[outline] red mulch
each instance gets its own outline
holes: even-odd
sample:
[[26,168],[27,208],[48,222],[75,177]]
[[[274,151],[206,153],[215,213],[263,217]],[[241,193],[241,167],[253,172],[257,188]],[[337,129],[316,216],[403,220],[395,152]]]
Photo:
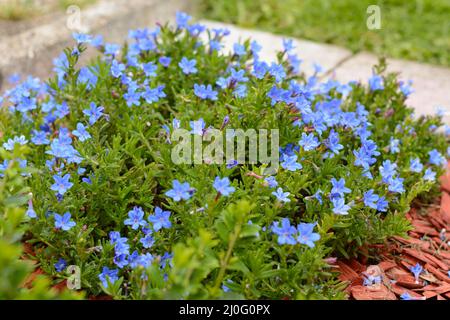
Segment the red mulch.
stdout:
[[[430,207],[426,214],[420,214],[415,208],[406,214],[414,229],[408,233],[409,238],[393,237],[377,251],[381,261],[376,265],[368,265],[360,260],[337,261],[337,268],[340,273],[340,280],[349,282],[346,290],[350,299],[363,300],[395,300],[400,299],[400,295],[407,293],[415,299],[427,299],[450,300],[450,277],[448,273],[450,268],[450,162],[446,173],[441,179],[442,196],[440,200],[440,205]],[[409,268],[418,262],[424,269],[419,278],[419,283],[415,283],[415,279]],[[370,275],[381,276],[382,281],[378,284],[363,285],[364,279]]]

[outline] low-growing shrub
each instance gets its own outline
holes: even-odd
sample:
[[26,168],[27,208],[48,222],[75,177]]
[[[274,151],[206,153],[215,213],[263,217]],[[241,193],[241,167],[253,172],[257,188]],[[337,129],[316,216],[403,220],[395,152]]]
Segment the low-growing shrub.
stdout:
[[[233,52],[224,54],[220,49],[227,30],[207,30],[201,24],[191,24],[189,15],[178,13],[176,25],[130,31],[128,43],[122,46],[102,42],[102,38],[75,33],[76,44],[55,60],[55,77],[46,83],[30,78],[5,94],[0,116],[3,148],[11,151],[26,144],[31,150],[21,163],[34,171],[25,178],[33,195],[28,217],[29,241],[36,247],[41,266],[47,273],[58,278],[65,277],[65,266],[74,265],[80,268],[81,289],[96,296],[102,292],[117,298],[260,298],[281,299],[343,298],[342,287],[331,267],[334,258],[370,253],[367,245],[384,242],[391,235],[404,235],[410,226],[404,215],[418,196],[434,197],[437,193],[437,177],[442,173],[448,151],[445,136],[437,130],[442,125],[440,117],[415,117],[404,101],[412,90],[394,74],[386,74],[383,61],[375,69],[368,85],[357,82],[342,84],[334,80],[320,81],[320,71],[309,77],[301,73],[300,60],[293,53],[291,40],[284,41],[284,49],[273,63],[263,62],[258,55],[260,45],[250,40],[235,44]],[[250,161],[250,147],[242,150],[249,157],[217,164],[207,157],[200,164],[194,158],[212,144],[205,137],[218,130],[229,140],[238,129],[268,129],[271,143],[277,139],[271,128],[278,130],[280,166],[274,170],[260,161]],[[185,163],[174,163],[173,151],[181,142],[175,134],[188,131],[194,154],[186,156]],[[88,49],[97,48],[102,55],[86,66],[78,66],[79,57]]]

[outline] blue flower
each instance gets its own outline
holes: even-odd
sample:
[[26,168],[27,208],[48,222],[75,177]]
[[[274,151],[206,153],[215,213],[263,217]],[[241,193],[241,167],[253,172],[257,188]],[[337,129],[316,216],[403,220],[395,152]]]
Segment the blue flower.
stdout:
[[347,215],[349,210],[352,208],[350,206],[345,204],[345,200],[344,197],[334,197],[331,199],[333,206],[333,210],[332,210],[334,214],[343,215]]
[[144,237],[140,239],[141,244],[142,242],[143,247],[148,249],[149,248],[153,246],[154,242],[155,242],[153,237],[149,234]]
[[293,40],[291,39],[282,39],[283,47],[286,52],[288,52],[293,51],[291,50],[295,49],[295,47],[293,43]]
[[194,84],[194,94],[198,97],[202,99],[209,99],[214,101],[218,99],[217,98],[218,92],[213,90],[211,85],[206,85],[208,86],[202,85]]
[[277,191],[272,192],[272,196],[273,195],[280,201],[286,203],[292,201],[287,197],[291,194],[288,192],[283,192],[283,191],[281,187],[278,187]]
[[420,172],[423,170],[423,166],[419,158],[415,158],[410,160],[410,170],[413,172],[419,173]]
[[37,215],[33,207],[33,204],[31,199],[28,203],[28,208],[26,212],[26,213],[28,217],[34,219],[32,218],[37,218]]
[[12,139],[8,139],[8,141],[7,142],[3,144],[3,148],[9,151],[11,151],[13,150],[16,143],[22,145],[24,145],[28,143],[28,142],[22,134],[20,137],[17,137],[17,136]]
[[54,214],[55,222],[55,228],[57,229],[61,229],[65,231],[67,231],[69,230],[77,224],[72,220],[71,219],[71,214],[68,212],[67,212],[62,215],[62,216],[56,213]]
[[280,64],[276,64],[273,61],[268,70],[270,75],[272,75],[277,83],[282,81],[286,76],[286,73],[282,65]]
[[370,190],[364,193],[364,204],[369,207],[375,209],[377,209],[377,204],[375,203],[379,200],[379,196],[376,194],[375,194],[373,189],[370,189]]
[[377,207],[376,206],[377,211],[384,212],[388,211],[387,210],[388,205],[388,201],[386,200],[384,196],[383,196],[379,198],[376,205]]
[[158,74],[156,74],[157,66],[152,62],[147,62],[149,63],[144,63],[142,66],[142,68],[144,72],[147,77],[154,77]]
[[397,165],[389,160],[385,160],[382,164],[379,169],[382,176],[382,181],[385,183],[389,183],[393,178],[396,173],[396,171]]
[[377,75],[374,74],[369,80],[369,86],[371,90],[371,91],[382,90],[384,89],[383,80],[383,79],[381,76]]
[[182,70],[184,74],[193,74],[197,73],[196,63],[197,63],[195,59],[189,60],[185,57],[183,57],[181,61],[180,61],[178,65]]
[[106,288],[108,287],[108,283],[113,284],[119,279],[118,276],[118,269],[110,269],[107,267],[103,267],[102,271],[98,276],[99,280],[101,281],[103,286]]
[[435,165],[440,166],[445,164],[446,162],[445,157],[443,157],[435,148],[428,153],[429,155],[429,163]]
[[41,131],[33,130],[33,135],[31,138],[31,142],[35,144],[36,145],[46,145],[50,144],[50,142],[47,138],[48,133],[44,131]]
[[55,182],[51,187],[51,190],[55,191],[60,195],[64,195],[73,185],[74,184],[69,181],[70,178],[70,174],[67,174],[63,176],[58,175],[54,175],[53,178]]
[[274,221],[272,228],[272,232],[277,235],[278,235],[278,239],[277,240],[279,245],[286,244],[296,245],[296,240],[293,236],[297,233],[297,229],[293,226],[292,227],[288,218],[283,218],[281,222],[281,228],[279,222],[275,223]]
[[155,207],[155,211],[154,215],[150,215],[148,219],[152,224],[154,231],[158,231],[162,228],[171,228],[172,225],[169,219],[171,214],[170,211],[164,211],[159,207]]
[[87,140],[91,138],[91,136],[82,123],[77,123],[77,129],[73,131],[72,130],[72,134],[78,137],[82,142]]
[[164,85],[160,85],[159,87],[153,88],[147,87],[144,93],[142,93],[142,97],[146,100],[146,102],[150,104],[154,102],[157,102],[162,98],[166,97],[166,95],[163,90],[164,89]]
[[192,197],[191,192],[191,188],[188,182],[181,183],[176,179],[172,181],[172,189],[171,189],[165,193],[165,195],[171,198],[175,201],[177,202],[181,200],[181,199],[186,200],[187,200]]
[[83,110],[83,114],[84,114],[89,117],[89,124],[92,125],[96,123],[99,118],[103,115],[104,108],[102,106],[98,107],[96,105],[94,102],[91,102],[90,105],[90,109],[87,109]]
[[273,176],[269,176],[264,179],[268,184],[269,188],[274,188],[278,186],[278,182],[277,182],[275,177]]
[[388,190],[391,192],[398,193],[402,193],[405,191],[404,188],[403,183],[404,179],[399,177],[395,178],[392,178],[389,182],[388,186]]
[[218,176],[217,175],[214,181],[213,186],[220,194],[224,196],[228,196],[229,195],[235,191],[235,188],[232,186],[230,186],[230,181],[228,177],[221,178]]
[[55,268],[57,272],[61,272],[65,269],[67,265],[66,261],[62,258],[60,258],[54,265]]
[[114,56],[119,53],[120,49],[120,45],[117,44],[107,43],[104,46],[104,54],[106,55],[110,55]]
[[412,80],[410,80],[406,83],[402,81],[399,82],[400,86],[400,89],[403,94],[407,97],[412,93],[414,92],[414,89],[412,89]]
[[314,242],[318,241],[320,239],[320,235],[318,233],[314,233],[313,230],[317,223],[300,223],[297,227],[297,228],[299,235],[297,238],[298,243],[307,245],[307,246],[311,248],[315,247],[315,246]]
[[419,281],[419,277],[423,270],[423,267],[418,263],[414,266],[410,267],[410,270],[413,274],[415,278],[416,283],[420,282]]
[[121,76],[123,71],[126,69],[125,65],[118,62],[116,61],[118,60],[113,60],[111,66],[111,73],[113,76],[113,77],[117,78]]
[[200,119],[192,121],[189,122],[192,134],[196,134],[202,136],[206,125],[204,120],[202,119],[204,118],[200,118]]
[[124,222],[125,225],[130,225],[133,230],[137,230],[140,226],[144,226],[146,225],[146,221],[144,219],[144,212],[141,207],[135,206],[133,209],[128,212],[128,218]]
[[183,29],[187,28],[189,20],[191,20],[192,17],[189,15],[183,12],[176,12],[176,23],[178,28]]
[[128,263],[127,254],[117,254],[117,252],[113,259],[114,264],[115,264],[120,268],[122,268],[128,265]]
[[163,57],[160,57],[158,61],[159,61],[159,62],[162,66],[167,68],[170,64],[171,60],[171,58],[166,56],[161,56]]
[[316,149],[320,144],[320,143],[313,133],[308,134],[304,133],[302,133],[302,137],[299,142],[299,145],[302,146],[305,151],[310,151]]
[[416,300],[418,299],[413,297],[407,292],[405,292],[400,295],[401,300]]
[[423,179],[427,181],[435,181],[436,179],[436,172],[433,171],[429,168],[427,168],[424,175]]
[[81,33],[73,33],[72,35],[74,39],[75,39],[78,44],[89,43],[92,41],[92,36],[87,34]]
[[344,178],[339,179],[341,180],[335,180],[337,179],[333,178],[331,180],[332,187],[331,194],[332,197],[340,196],[343,197],[345,193],[350,193],[351,191],[349,188],[345,187],[345,182]]
[[244,45],[238,43],[234,43],[233,46],[233,50],[235,55],[242,56],[246,54],[246,49]]
[[297,162],[297,155],[295,154],[291,156],[286,156],[285,155],[284,160],[281,164],[281,166],[285,169],[289,171],[294,171],[302,169],[302,165],[301,164]]
[[326,139],[325,144],[333,153],[338,154],[340,153],[338,152],[344,148],[340,143],[339,145],[339,134],[332,129],[331,128],[327,141]]
[[400,152],[399,145],[401,140],[395,139],[391,137],[389,146],[391,154],[392,153],[396,153]]

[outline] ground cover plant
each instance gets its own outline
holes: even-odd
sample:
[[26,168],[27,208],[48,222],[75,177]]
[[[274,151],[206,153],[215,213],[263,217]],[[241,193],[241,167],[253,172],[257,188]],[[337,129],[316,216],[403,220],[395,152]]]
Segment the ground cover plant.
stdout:
[[[411,227],[404,215],[416,199],[425,202],[438,194],[437,177],[441,175],[449,151],[440,116],[416,118],[404,102],[412,89],[394,74],[385,74],[385,64],[381,62],[367,83],[319,82],[317,73],[309,77],[303,74],[292,51],[293,41],[285,40],[277,61],[269,63],[259,60],[260,45],[250,40],[235,44],[231,53],[220,52],[221,41],[229,32],[223,29],[208,30],[183,13],[177,13],[175,26],[160,25],[153,29],[131,30],[126,45],[104,43],[101,37],[74,33],[74,47],[66,49],[55,61],[55,76],[47,82],[30,77],[2,95],[0,121],[1,179],[5,179],[9,167],[22,168],[26,190],[18,193],[27,200],[25,221],[19,226],[26,231],[22,239],[33,246],[40,267],[57,282],[69,277],[67,266],[75,266],[79,273],[80,289],[88,295],[109,295],[117,299],[205,298],[292,299],[344,299],[343,288],[330,267],[336,257],[371,256],[370,244],[382,243],[391,235],[404,235]],[[172,135],[180,129],[186,129],[194,141],[215,128],[228,135],[227,129],[279,129],[280,165],[276,172],[267,171],[267,164],[232,161],[221,164],[206,162],[174,164],[173,149],[180,142]],[[79,65],[78,60],[86,49],[100,51],[99,57],[86,66]]]
[[[225,1],[201,0],[199,4],[199,16],[206,18],[237,24],[242,27],[262,29],[272,32],[346,47],[355,52],[366,50],[376,54],[405,59],[421,61],[450,67],[450,26],[447,18],[450,13],[450,3],[445,0],[423,0],[419,1],[397,0],[382,0],[378,1],[360,0],[343,0],[339,1],[325,0],[229,0]],[[376,5],[380,8],[381,28],[369,30],[366,25],[367,19],[371,14],[367,12],[367,8],[372,5]]]

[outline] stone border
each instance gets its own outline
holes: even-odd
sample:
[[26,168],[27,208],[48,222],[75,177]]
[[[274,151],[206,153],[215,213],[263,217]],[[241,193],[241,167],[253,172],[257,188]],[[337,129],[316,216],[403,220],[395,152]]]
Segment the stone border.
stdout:
[[[0,38],[0,91],[6,87],[5,80],[2,87],[1,79],[13,73],[24,75],[30,74],[43,78],[48,77],[53,69],[53,58],[57,57],[64,48],[74,44],[72,37],[73,31],[67,27],[68,16],[63,12],[46,17],[45,22],[17,34]],[[152,27],[158,22],[164,23],[174,19],[176,11],[192,11],[193,7],[192,1],[180,0],[117,0],[113,1],[107,0],[101,0],[81,10],[81,24],[84,31],[93,34],[102,34],[105,41],[122,44],[126,39],[129,29],[133,29],[145,27]]]

